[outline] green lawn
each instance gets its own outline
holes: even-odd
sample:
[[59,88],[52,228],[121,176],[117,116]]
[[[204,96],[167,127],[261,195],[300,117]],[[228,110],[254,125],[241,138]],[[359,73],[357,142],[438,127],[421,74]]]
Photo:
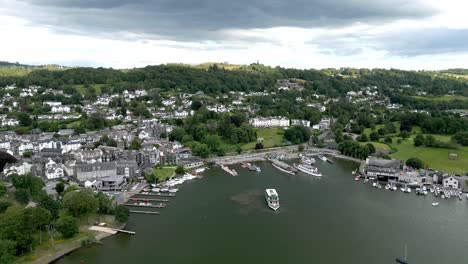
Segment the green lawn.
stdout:
[[361,145],[366,145],[367,143],[371,143],[377,150],[386,151],[390,151],[391,149],[388,145],[383,143],[377,142],[360,142]]
[[[415,157],[419,158],[431,168],[448,172],[452,172],[462,174],[468,172],[468,147],[458,147],[458,149],[435,148],[419,147],[415,147],[413,144],[414,135],[410,139],[406,139],[400,144],[396,144],[396,138],[394,138],[394,143],[391,145],[399,151],[391,154],[391,157],[397,159],[406,161],[409,157]],[[446,135],[432,135],[438,140],[446,142],[450,141],[450,136]],[[447,156],[451,153],[458,154],[458,160],[449,160]]]
[[[257,132],[257,138],[264,138],[263,142],[264,148],[269,148],[277,146],[280,146],[283,140],[283,138],[284,130],[280,128],[272,128],[266,129],[262,128],[256,130]],[[246,144],[242,145],[242,149],[245,150],[250,150],[255,148],[256,142],[251,142]]]
[[[95,89],[96,95],[101,95],[101,87],[105,86],[105,84],[92,84],[91,87]],[[74,85],[74,86],[80,94],[84,95],[86,94],[86,90],[85,85]]]
[[175,175],[175,173],[176,167],[165,167],[161,168],[157,167],[153,169],[153,174],[158,178],[158,182],[164,181],[169,178]]
[[422,96],[413,96],[413,98],[420,99],[420,100],[439,101],[448,101],[457,100],[468,101],[468,97],[457,95],[445,95],[443,96],[436,97]]
[[[370,128],[365,128],[363,132],[365,134],[368,136],[369,136],[372,131],[376,131],[377,132],[380,128],[384,128],[386,126],[384,125],[376,125],[374,130],[373,130]],[[393,122],[395,126],[396,129],[396,133],[391,134],[387,134],[390,136],[394,135],[398,135],[400,132],[400,123],[398,122]]]

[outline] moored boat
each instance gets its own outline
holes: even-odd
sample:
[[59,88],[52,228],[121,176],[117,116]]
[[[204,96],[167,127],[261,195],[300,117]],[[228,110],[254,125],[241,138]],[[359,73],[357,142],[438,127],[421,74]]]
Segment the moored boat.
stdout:
[[265,192],[265,196],[268,206],[272,209],[276,211],[280,206],[279,201],[279,196],[276,190],[274,189],[266,189]]
[[301,161],[303,163],[308,164],[306,165],[311,165],[315,164],[316,160],[312,157],[310,157],[302,156]]
[[313,176],[318,176],[318,177],[322,176],[321,172],[317,168],[310,165],[304,164],[294,164],[294,167],[300,171]]
[[327,161],[327,159],[324,155],[320,154],[317,155],[317,156],[320,160],[325,161]]
[[255,171],[259,172],[261,171],[260,167],[257,166],[249,163],[247,167],[250,171]]
[[294,175],[297,171],[297,169],[281,161],[277,160],[272,160],[272,166],[278,169],[279,170],[289,174]]

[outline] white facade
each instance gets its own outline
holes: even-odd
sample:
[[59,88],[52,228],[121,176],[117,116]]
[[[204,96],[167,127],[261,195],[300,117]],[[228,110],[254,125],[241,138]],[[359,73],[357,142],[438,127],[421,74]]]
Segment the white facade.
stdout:
[[70,113],[71,111],[71,107],[69,106],[52,106],[51,111],[53,113]]
[[54,102],[50,101],[46,101],[42,103],[44,104],[42,105],[49,105],[51,107],[57,106],[61,106],[63,104],[60,102]]
[[278,127],[288,127],[290,124],[290,120],[284,117],[268,117],[264,118],[260,117],[261,118],[252,118],[248,121],[253,127],[258,128]]
[[443,179],[443,187],[445,188],[449,188],[458,189],[459,187],[459,182],[455,177],[451,176]]
[[78,142],[70,142],[64,145],[62,145],[62,153],[67,153],[71,151],[80,149],[81,148],[81,144]]
[[5,175],[10,176],[8,175],[14,174],[23,175],[31,172],[32,164],[25,162],[20,165],[16,166],[10,166],[9,168],[5,169]]
[[310,121],[306,120],[293,119],[292,121],[291,119],[291,125],[299,126],[310,127]]

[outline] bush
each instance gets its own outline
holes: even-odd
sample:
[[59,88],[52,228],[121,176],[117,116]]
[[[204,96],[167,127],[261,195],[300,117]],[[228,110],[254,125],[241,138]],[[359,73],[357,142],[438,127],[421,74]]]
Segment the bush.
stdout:
[[390,144],[393,142],[391,137],[386,137],[385,139],[385,143]]
[[128,220],[130,213],[128,208],[122,205],[117,205],[115,209],[115,219],[119,222],[125,222]]
[[175,171],[175,173],[181,175],[185,173],[185,171],[184,167],[179,165],[179,167],[178,165]]
[[457,132],[452,138],[454,141],[463,146],[468,146],[468,132]]
[[423,135],[419,134],[414,138],[414,146],[418,147],[419,146],[423,145],[425,140]]
[[369,136],[371,141],[378,141],[379,139],[379,135],[378,133],[374,131],[375,132],[371,132]]
[[70,238],[79,232],[78,223],[77,219],[71,216],[65,216],[58,219],[57,224],[57,230],[66,238]]
[[424,162],[422,161],[418,158],[410,158],[406,161],[406,165],[412,167],[416,169],[420,169],[425,167]]
[[260,143],[256,143],[255,148],[256,150],[261,149],[265,148],[264,147],[263,143],[259,142]]

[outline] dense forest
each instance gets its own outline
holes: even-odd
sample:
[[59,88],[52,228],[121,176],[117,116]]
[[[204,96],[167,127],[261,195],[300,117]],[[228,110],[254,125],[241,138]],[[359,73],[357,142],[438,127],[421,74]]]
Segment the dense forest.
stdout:
[[[58,70],[51,68],[40,68],[32,71],[22,76],[15,75],[15,67],[11,68],[10,76],[0,75],[0,87],[14,83],[21,87],[32,85],[38,85],[49,88],[58,89],[71,85],[81,85],[104,84],[117,89],[148,89],[159,88],[165,91],[179,90],[183,92],[193,92],[202,91],[209,94],[217,94],[232,91],[260,91],[274,89],[277,79],[288,78],[297,78],[305,81],[305,88],[333,97],[337,97],[359,87],[376,86],[385,94],[390,96],[395,94],[414,95],[418,91],[423,91],[433,95],[442,95],[452,92],[459,95],[468,96],[468,83],[455,78],[431,72],[375,69],[352,69],[348,68],[316,70],[312,69],[305,70],[276,67],[274,68],[258,64],[254,64],[227,69],[221,65],[214,64],[203,68],[176,64],[174,65],[165,65],[151,66],[126,70],[120,70],[101,68],[74,68]],[[403,87],[412,87],[408,89]]]

